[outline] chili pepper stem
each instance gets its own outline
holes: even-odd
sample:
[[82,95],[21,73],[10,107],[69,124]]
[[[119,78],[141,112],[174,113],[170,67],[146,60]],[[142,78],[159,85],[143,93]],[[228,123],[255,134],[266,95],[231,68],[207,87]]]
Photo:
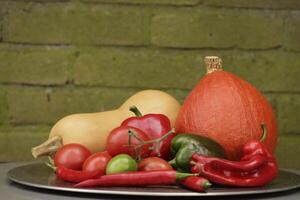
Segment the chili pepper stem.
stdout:
[[57,168],[58,167],[55,167],[52,163],[48,162],[45,162],[45,164],[49,167],[55,172]]
[[177,168],[176,163],[175,157],[174,159],[170,160],[168,163],[172,166]]
[[260,142],[264,142],[266,140],[267,134],[267,128],[265,124],[263,123],[262,122],[261,127],[263,131],[262,137],[260,138]]
[[135,106],[131,106],[129,110],[135,114],[137,118],[138,117],[142,117],[143,116],[139,109]]
[[192,176],[197,176],[200,174],[194,173],[188,173],[176,172],[176,180],[179,181],[185,178]]
[[209,181],[205,181],[202,186],[206,189],[212,186],[212,185]]

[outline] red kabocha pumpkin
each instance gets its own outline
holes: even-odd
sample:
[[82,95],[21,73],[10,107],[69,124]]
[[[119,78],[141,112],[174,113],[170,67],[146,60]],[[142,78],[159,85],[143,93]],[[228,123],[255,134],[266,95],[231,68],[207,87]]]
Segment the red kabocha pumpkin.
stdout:
[[242,146],[252,139],[259,140],[262,135],[262,131],[261,124],[264,123],[267,128],[267,137],[264,142],[268,149],[273,153],[277,142],[277,125],[275,115],[271,106],[263,95],[252,85],[233,74],[222,70],[222,60],[216,56],[205,57],[205,61],[207,68],[207,73],[204,77],[195,87],[186,99],[178,115],[175,126],[177,133],[193,133],[199,135],[208,137],[219,143],[224,149],[228,158],[235,160],[240,158]]

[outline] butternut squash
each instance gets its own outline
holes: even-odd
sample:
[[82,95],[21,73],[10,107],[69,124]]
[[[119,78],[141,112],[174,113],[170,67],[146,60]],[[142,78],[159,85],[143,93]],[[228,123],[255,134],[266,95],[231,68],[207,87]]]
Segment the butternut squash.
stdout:
[[177,100],[167,93],[157,90],[145,90],[137,93],[125,101],[118,109],[109,111],[93,113],[74,114],[64,117],[55,124],[50,132],[49,139],[40,145],[32,149],[32,156],[37,157],[44,155],[50,155],[58,150],[62,145],[70,143],[79,143],[87,147],[92,152],[102,151],[105,149],[106,139],[112,129],[119,126],[123,120],[133,115],[133,113],[129,111],[129,108],[134,105],[138,107],[142,114],[155,113],[163,114],[169,117],[169,118],[173,127],[180,107],[180,105]]

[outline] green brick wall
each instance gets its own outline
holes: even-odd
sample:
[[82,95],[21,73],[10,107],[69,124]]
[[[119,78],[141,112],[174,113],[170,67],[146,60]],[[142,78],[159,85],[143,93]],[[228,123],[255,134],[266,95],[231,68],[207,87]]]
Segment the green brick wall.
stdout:
[[216,55],[223,58],[225,69],[238,75],[251,83],[263,92],[273,105],[279,122],[280,135],[276,153],[281,167],[300,169],[300,162],[294,162],[300,151],[300,4],[297,0],[145,0],[0,0],[0,161],[31,160],[30,147],[38,144],[46,138],[52,125],[63,116],[73,113],[102,111],[116,108],[129,96],[142,89],[151,88],[164,90],[173,95],[181,102],[205,72],[203,61],[204,55]]

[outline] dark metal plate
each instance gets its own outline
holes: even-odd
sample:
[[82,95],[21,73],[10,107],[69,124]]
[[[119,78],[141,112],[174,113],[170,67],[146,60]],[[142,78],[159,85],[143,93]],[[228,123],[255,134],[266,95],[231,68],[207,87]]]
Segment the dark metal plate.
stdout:
[[38,163],[34,164],[29,164],[11,169],[8,173],[8,178],[14,182],[24,185],[39,188],[54,190],[64,191],[85,193],[102,194],[125,195],[154,196],[222,196],[239,195],[262,194],[286,191],[298,188],[300,188],[300,175],[286,170],[280,170],[278,177],[270,184],[264,187],[250,188],[217,187],[215,186],[209,189],[204,193],[199,193],[190,191],[177,186],[162,186],[140,187],[107,187],[99,188],[101,187],[84,189],[78,188],[73,188],[71,183],[66,182],[56,178],[56,176],[51,169],[42,163]]

